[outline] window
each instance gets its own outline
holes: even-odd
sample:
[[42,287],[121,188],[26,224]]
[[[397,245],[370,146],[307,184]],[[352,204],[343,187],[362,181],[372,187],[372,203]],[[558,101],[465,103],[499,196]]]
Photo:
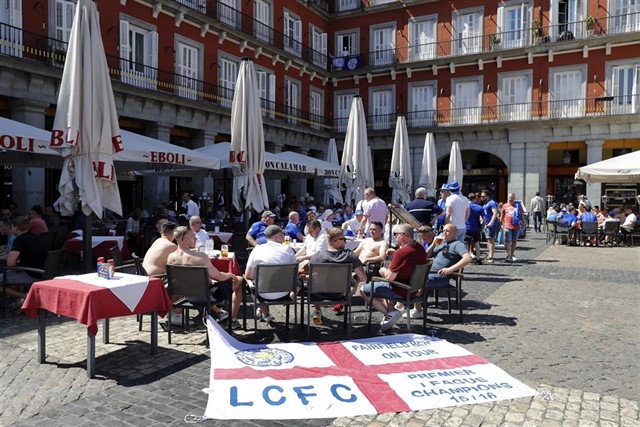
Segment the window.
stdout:
[[431,59],[436,57],[437,40],[436,39],[436,30],[437,20],[435,16],[421,18],[412,20],[409,27],[411,44],[410,49],[410,61],[421,61]]
[[315,128],[320,128],[320,125],[324,123],[324,112],[323,103],[324,96],[322,91],[312,88],[310,92],[310,106],[309,106],[311,126]]
[[319,28],[313,27],[311,29],[311,34],[312,60],[314,64],[325,69],[327,65],[327,33],[323,33]]
[[482,51],[482,43],[483,39],[482,32],[482,10],[476,10],[472,11],[462,11],[455,13],[453,22],[455,26],[453,40],[453,54],[458,55],[463,55],[473,53],[478,53]]
[[227,57],[220,57],[219,62],[219,87],[220,105],[229,108],[231,108],[238,72],[238,61]]
[[356,32],[348,32],[350,33],[338,34],[336,36],[336,48],[335,57],[342,57],[354,55],[358,53],[358,48],[357,44],[358,36]]
[[2,0],[0,4],[0,54],[18,57],[22,57],[22,15],[21,10],[22,4],[22,0]]
[[341,92],[335,94],[335,108],[334,115],[335,119],[334,121],[335,131],[342,132],[346,131],[347,126],[354,95],[357,95],[357,92]]
[[374,130],[390,129],[395,118],[391,116],[394,114],[393,93],[393,88],[376,88],[371,90],[370,97],[371,108],[370,109],[371,114],[368,120],[371,123]]
[[238,9],[237,0],[218,0],[217,6],[218,12],[218,18],[221,23],[225,24],[234,28],[240,28],[240,17]]
[[586,17],[585,13],[586,11],[587,0],[551,0],[551,14],[553,26],[550,28],[552,41],[565,41],[572,40],[576,38],[584,38],[586,35],[586,29],[584,21]]
[[263,112],[263,117],[267,117],[273,119],[275,116],[275,94],[276,77],[272,72],[263,70],[257,70],[258,86],[260,101]]
[[299,56],[301,55],[302,45],[302,23],[299,17],[295,17],[286,11],[284,14],[284,46],[285,50]]
[[611,0],[610,7],[609,9],[613,19],[609,21],[612,25],[612,28],[609,28],[609,33],[622,33],[640,31],[640,0]]
[[195,100],[200,99],[202,91],[202,82],[200,82],[202,58],[202,47],[197,47],[193,41],[177,41],[176,58],[176,79],[177,93],[179,96]]
[[528,2],[511,3],[498,7],[497,19],[498,23],[498,32],[497,36],[500,41],[493,46],[493,48],[499,47],[502,48],[512,48],[521,47],[530,44],[531,30],[530,32],[531,23],[532,5]]
[[481,119],[482,103],[482,77],[467,79],[454,79],[452,82],[452,102],[453,106],[451,114],[454,124],[471,124],[480,123]]
[[337,5],[337,11],[341,12],[342,11],[354,10],[360,7],[360,0],[338,0],[336,1]]
[[122,74],[121,78],[123,83],[149,89],[156,89],[157,83],[158,43],[158,33],[150,27],[124,19],[120,21],[120,57]]
[[[75,2],[70,0],[55,0],[55,14],[54,37],[57,41],[69,42],[70,34],[75,11]],[[64,44],[60,44],[60,47],[65,46]]]
[[550,89],[549,114],[551,118],[580,117],[584,115],[585,109],[584,110],[585,103],[584,96],[586,89],[586,65],[580,68],[567,69],[559,68],[554,68],[550,69]]
[[271,32],[272,21],[271,4],[264,0],[256,0],[254,4],[254,33],[257,38],[269,43],[272,43],[272,30]]
[[297,123],[297,118],[300,114],[299,105],[300,107],[300,83],[292,80],[287,79],[286,82],[285,103],[287,112],[286,122],[293,124]]
[[408,127],[418,127],[433,126],[436,110],[436,81],[422,82],[409,85],[409,104]]
[[498,121],[508,121],[527,120],[531,118],[531,89],[532,75],[530,71],[523,73],[501,73],[498,77],[498,84],[499,88],[498,93],[499,116]]
[[382,27],[373,27],[371,30],[371,43],[370,66],[381,66],[393,64],[395,61],[395,45],[394,36],[395,30],[394,26],[386,25]]
[[610,104],[610,112],[614,114],[624,114],[640,112],[640,63],[623,64],[607,65],[607,72],[608,78],[607,80],[608,92],[613,98]]

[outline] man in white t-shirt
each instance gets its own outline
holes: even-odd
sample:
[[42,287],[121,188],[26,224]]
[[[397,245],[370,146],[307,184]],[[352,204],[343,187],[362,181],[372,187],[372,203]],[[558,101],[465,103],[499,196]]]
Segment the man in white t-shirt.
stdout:
[[[247,263],[244,276],[249,286],[253,288],[253,284],[249,281],[254,279],[258,265],[269,264],[296,264],[296,256],[291,248],[283,244],[284,240],[284,234],[282,229],[276,225],[270,225],[265,230],[264,235],[267,240],[266,243],[255,247],[250,254]],[[257,318],[262,321],[272,322],[274,318],[270,314],[268,305],[261,304],[256,313]],[[273,292],[271,293],[261,293],[260,298],[267,300],[277,300],[288,295],[286,292]]]
[[209,236],[207,232],[202,228],[202,219],[198,216],[192,216],[189,220],[189,227],[194,231],[196,238],[196,247],[206,247],[206,241],[209,240]]
[[456,240],[464,243],[466,231],[466,222],[470,213],[469,200],[464,196],[460,194],[460,186],[457,181],[453,181],[445,186],[440,190],[449,191],[450,195],[446,197],[445,208],[445,224],[451,223],[456,227],[457,231]]
[[366,200],[363,204],[363,218],[360,225],[359,230],[362,233],[363,237],[367,234],[370,224],[375,221],[385,224],[386,223],[387,209],[386,203],[381,199],[377,197],[374,189],[370,187],[367,187],[364,192],[365,200]]

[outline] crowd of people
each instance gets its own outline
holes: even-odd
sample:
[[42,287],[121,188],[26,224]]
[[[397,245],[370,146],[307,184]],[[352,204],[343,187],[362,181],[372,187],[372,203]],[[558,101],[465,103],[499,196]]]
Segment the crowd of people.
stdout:
[[[220,322],[228,320],[233,328],[241,327],[238,318],[244,281],[251,285],[255,281],[257,268],[261,264],[298,264],[301,276],[308,272],[309,263],[350,263],[355,274],[351,293],[359,295],[383,315],[381,331],[389,330],[401,317],[423,318],[423,307],[417,303],[411,308],[392,302],[405,297],[404,290],[394,286],[390,282],[408,283],[416,265],[431,263],[431,271],[426,279],[430,287],[447,286],[451,273],[461,270],[470,263],[494,263],[496,242],[504,242],[507,263],[517,261],[515,254],[518,239],[526,229],[528,214],[534,218],[534,232],[542,233],[545,222],[566,223],[570,231],[567,244],[576,244],[583,223],[594,222],[603,228],[606,222],[619,221],[621,233],[632,233],[636,222],[636,207],[629,205],[616,209],[594,207],[585,197],[581,197],[576,208],[573,204],[549,206],[544,219],[545,201],[537,192],[530,202],[529,209],[510,192],[505,203],[495,202],[488,190],[462,195],[460,184],[455,181],[441,185],[438,199],[429,196],[424,188],[417,189],[412,200],[403,206],[415,220],[404,224],[389,214],[386,202],[380,199],[373,188],[366,188],[362,201],[325,207],[310,196],[300,200],[293,198],[285,208],[284,201],[258,214],[245,236],[250,251],[243,276],[220,271],[214,267],[208,255],[202,249],[210,238],[203,226],[199,205],[185,191],[178,214],[162,204],[150,215],[142,208],[133,209],[124,230],[132,245],[138,245],[142,227],[153,225],[157,233],[146,250],[142,265],[148,275],[166,276],[167,265],[204,266],[216,290],[206,302],[215,319]],[[0,260],[8,266],[20,265],[43,268],[47,252],[38,236],[60,220],[55,211],[34,205],[27,216],[17,216],[16,206],[8,206],[0,211],[0,233],[3,237]],[[37,277],[10,269],[8,279],[22,284],[36,281]],[[255,316],[262,321],[271,322],[274,318],[266,304],[260,304]],[[20,288],[7,288],[7,294],[20,300],[26,296]],[[294,297],[299,288],[290,295],[259,295],[264,300]],[[172,324],[183,324],[181,309],[172,312]],[[322,307],[316,306],[313,312],[314,323],[322,323]],[[228,218],[223,206],[219,206],[210,218]],[[346,248],[348,240],[358,240],[354,250]],[[228,311],[220,307],[220,300],[230,301]],[[480,244],[486,240],[487,253],[483,256]],[[383,277],[386,281],[371,282],[371,277]],[[343,307],[337,303],[332,309],[340,311]]]

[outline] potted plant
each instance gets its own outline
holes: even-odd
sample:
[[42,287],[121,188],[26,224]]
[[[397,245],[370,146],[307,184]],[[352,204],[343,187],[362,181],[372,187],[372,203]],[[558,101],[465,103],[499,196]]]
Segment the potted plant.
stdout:
[[585,25],[587,32],[588,35],[593,35],[593,32],[597,24],[597,19],[590,15],[585,19]]
[[491,50],[493,50],[501,43],[501,39],[499,34],[495,33],[489,36],[489,39]]
[[544,34],[543,28],[540,20],[536,19],[534,19],[532,23],[533,32],[536,44],[542,44],[548,41]]

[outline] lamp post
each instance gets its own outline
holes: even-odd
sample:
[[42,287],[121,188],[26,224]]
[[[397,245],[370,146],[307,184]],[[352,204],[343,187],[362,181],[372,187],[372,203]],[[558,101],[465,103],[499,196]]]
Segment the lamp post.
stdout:
[[554,196],[552,194],[548,194],[546,197],[547,205],[547,209],[551,206],[554,200]]
[[606,195],[602,195],[601,197],[602,205],[603,210],[606,205],[608,200],[608,196]]

